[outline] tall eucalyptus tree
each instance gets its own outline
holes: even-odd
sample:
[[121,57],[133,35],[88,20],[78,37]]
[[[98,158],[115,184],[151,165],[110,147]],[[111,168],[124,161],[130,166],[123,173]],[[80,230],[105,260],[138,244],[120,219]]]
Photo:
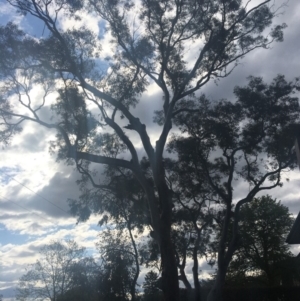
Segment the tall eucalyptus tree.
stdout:
[[[42,37],[32,36],[10,23],[0,29],[0,43],[1,101],[0,105],[1,127],[1,141],[7,143],[13,135],[19,132],[21,125],[31,122],[57,132],[56,140],[52,144],[53,150],[58,152],[59,157],[74,163],[91,178],[93,184],[102,187],[92,170],[102,164],[130,170],[138,180],[147,197],[151,223],[160,251],[162,266],[163,289],[166,300],[179,300],[179,290],[175,251],[171,236],[172,214],[172,194],[165,176],[164,151],[174,118],[180,113],[189,110],[188,100],[210,80],[227,76],[242,57],[258,48],[266,48],[274,41],[281,41],[284,25],[278,25],[267,31],[276,13],[271,0],[252,1],[244,2],[240,0],[113,0],[74,0],[7,0],[20,14],[38,19],[45,28]],[[134,110],[143,100],[144,92],[153,85],[160,90],[162,102],[156,116],[162,125],[154,143],[144,122]],[[111,36],[112,53],[104,65],[99,56],[103,38],[80,24],[82,13],[89,13],[99,18],[99,26],[105,25]],[[138,151],[141,146],[149,161],[152,181],[148,180],[141,168]],[[45,118],[45,111],[50,105],[54,113],[54,119]],[[31,90],[39,86],[39,99],[32,99]],[[62,25],[65,19],[76,25],[69,30]],[[138,146],[136,138],[141,142]]]

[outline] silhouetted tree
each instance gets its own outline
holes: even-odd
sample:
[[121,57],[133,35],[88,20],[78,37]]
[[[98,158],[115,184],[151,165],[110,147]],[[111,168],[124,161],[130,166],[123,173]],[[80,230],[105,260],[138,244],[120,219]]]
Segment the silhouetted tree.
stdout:
[[70,240],[65,243],[54,241],[40,249],[41,259],[37,260],[35,264],[29,266],[26,273],[20,279],[17,287],[16,300],[24,301],[30,299],[49,299],[53,301],[61,300],[70,290],[84,286],[84,281],[79,284],[75,277],[81,277],[83,272],[85,275],[85,281],[89,281],[87,275],[92,275],[94,271],[91,267],[91,264],[94,265],[93,260],[89,259],[89,267],[83,271],[81,270],[86,266],[85,249],[78,246],[74,241]]
[[[100,236],[99,251],[106,256],[110,253],[117,254],[115,250],[121,253],[124,252],[131,257],[130,264],[134,264],[134,273],[130,273],[131,299],[135,300],[136,286],[140,271],[139,255],[139,247],[136,241],[137,234],[142,234],[146,226],[149,226],[150,217],[148,214],[146,197],[144,192],[140,185],[131,172],[126,170],[110,168],[106,169],[105,173],[110,182],[105,189],[99,189],[96,187],[88,187],[87,182],[89,178],[79,166],[80,173],[81,171],[83,176],[80,182],[80,186],[82,193],[79,200],[69,200],[71,208],[71,212],[79,217],[80,222],[88,218],[91,211],[100,215],[99,225],[108,228]],[[114,225],[112,229],[110,225]]]
[[147,301],[156,300],[158,301],[162,299],[162,292],[160,288],[159,290],[159,276],[156,272],[152,271],[149,271],[145,276],[145,280],[143,284],[144,293],[143,297],[143,301]]
[[[209,263],[213,263],[214,257],[209,243],[213,229],[213,212],[211,204],[215,203],[214,196],[204,180],[200,181],[196,181],[187,175],[189,170],[182,167],[177,160],[167,160],[166,165],[167,175],[168,181],[172,190],[174,207],[173,210],[173,225],[172,236],[175,246],[177,265],[179,272],[179,280],[181,280],[190,296],[194,295],[194,300],[201,301],[201,294],[199,274],[199,257],[205,258]],[[192,269],[193,280],[191,284],[186,275],[186,264],[188,260],[192,260],[193,264]]]
[[140,269],[139,256],[135,242],[132,237],[132,232],[125,228],[121,230],[114,227],[111,229],[107,229],[102,231],[100,235],[100,240],[97,245],[99,251],[103,262],[99,288],[101,300],[137,300],[136,291],[137,281]]
[[79,261],[73,263],[69,270],[71,280],[71,284],[70,288],[61,295],[58,296],[57,301],[99,301],[99,279],[101,272],[100,266],[98,266],[92,258],[86,257]]
[[[291,169],[296,166],[296,160],[293,148],[297,127],[295,123],[299,122],[300,112],[298,98],[293,95],[299,88],[298,81],[288,83],[283,76],[277,76],[269,86],[260,78],[251,77],[247,87],[235,87],[235,94],[237,98],[236,102],[223,101],[212,103],[203,95],[198,102],[190,101],[189,110],[185,110],[185,104],[181,114],[177,115],[175,121],[185,136],[174,136],[169,146],[169,150],[176,153],[178,157],[178,168],[185,173],[185,181],[204,188],[209,187],[216,201],[214,219],[220,230],[218,245],[216,249],[218,255],[217,262],[218,268],[215,284],[208,298],[210,300],[219,300],[224,283],[227,269],[232,257],[238,246],[239,238],[239,221],[243,222],[240,213],[242,206],[252,201],[258,192],[271,189],[282,185],[282,171]],[[242,182],[248,185],[243,195],[240,190],[238,200],[233,204],[235,196],[234,188]]]
[[[217,79],[228,75],[240,58],[260,47],[266,48],[274,40],[281,41],[283,25],[274,26],[270,33],[265,32],[277,12],[268,6],[271,0],[260,1],[251,7],[240,0],[165,0],[122,1],[100,0],[77,1],[61,0],[46,1],[34,0],[7,0],[20,14],[33,16],[45,24],[44,37],[31,36],[10,23],[0,29],[0,70],[2,79],[0,108],[1,124],[1,141],[7,143],[25,121],[57,131],[56,139],[52,144],[53,151],[57,151],[59,158],[75,163],[89,175],[93,184],[99,185],[99,178],[92,172],[100,164],[131,170],[143,188],[147,198],[152,227],[159,247],[162,264],[163,289],[166,301],[176,301],[180,297],[174,245],[171,238],[172,214],[172,194],[165,176],[163,157],[165,146],[172,127],[173,118],[185,110],[191,109],[188,100],[193,99],[196,92],[213,78]],[[105,64],[110,66],[99,71],[99,56],[101,38],[83,26],[65,30],[60,21],[65,17],[76,24],[80,19],[81,10],[91,12],[104,21],[112,37],[112,55]],[[162,127],[154,147],[146,126],[133,109],[142,98],[141,94],[149,88],[151,83],[161,90],[163,102],[156,115]],[[149,161],[153,186],[149,183],[141,167],[134,136],[138,138]],[[31,92],[34,87],[41,89],[40,99],[32,99]],[[45,110],[51,106],[54,113],[53,119],[45,117]],[[136,22],[132,22],[131,17],[134,5],[138,6]],[[193,62],[185,54],[195,49]],[[56,101],[50,96],[55,91]],[[83,160],[92,164],[82,164]]]
[[287,261],[292,255],[287,244],[285,242],[287,235],[290,230],[294,220],[290,215],[288,208],[268,195],[256,199],[241,207],[240,214],[240,226],[239,230],[240,234],[239,247],[229,268],[229,279],[234,280],[234,279],[242,281],[246,277],[256,272],[265,276],[269,285],[280,284],[284,262],[287,266]]

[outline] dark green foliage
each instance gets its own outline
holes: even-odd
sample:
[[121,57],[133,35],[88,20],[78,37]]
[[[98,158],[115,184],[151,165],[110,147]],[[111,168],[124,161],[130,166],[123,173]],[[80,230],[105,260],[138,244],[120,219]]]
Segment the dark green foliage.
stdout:
[[182,102],[178,109],[181,113],[176,116],[176,122],[182,131],[188,134],[188,138],[175,137],[169,146],[169,151],[175,151],[179,156],[179,170],[186,173],[186,181],[200,185],[205,189],[205,185],[209,185],[213,190],[225,203],[232,200],[232,183],[240,179],[248,182],[251,187],[258,189],[267,179],[270,183],[281,185],[280,170],[287,167],[295,168],[296,164],[296,159],[292,152],[296,131],[296,124],[299,120],[299,107],[298,98],[293,96],[298,86],[298,82],[287,82],[283,76],[277,76],[270,85],[265,84],[261,78],[250,78],[249,86],[235,88],[236,102],[221,101],[213,105],[203,96],[198,103],[192,102],[187,103]]
[[158,300],[156,301],[162,300],[162,292],[160,288],[159,287],[159,275],[153,271],[149,271],[145,276],[145,280],[143,284],[144,291],[143,300],[143,301],[147,301]]
[[287,235],[291,228],[294,220],[290,215],[287,207],[283,205],[279,202],[267,195],[260,198],[255,199],[242,207],[240,213],[239,242],[239,246],[233,260],[230,265],[227,278],[230,284],[233,280],[236,285],[242,285],[255,280],[255,275],[261,277],[257,277],[257,283],[261,282],[261,285],[278,285],[287,279],[287,275],[289,272],[291,277],[297,271],[293,271],[292,265],[296,264],[297,261],[294,257],[294,264],[292,264],[293,259],[288,246],[285,242]]
[[[107,300],[107,298],[113,298],[133,301],[137,300],[137,280],[139,276],[140,268],[138,246],[135,240],[136,237],[133,233],[133,227],[128,216],[125,211],[124,211],[119,220],[116,226],[108,224],[106,229],[103,229],[99,237],[100,239],[97,246],[103,262],[100,280],[100,295],[103,300]],[[112,221],[105,215],[101,223],[107,223]]]
[[[300,113],[299,102],[295,94],[299,87],[297,78],[294,82],[287,82],[283,76],[277,76],[269,86],[259,78],[250,78],[248,87],[239,87],[235,89],[236,101],[232,102],[224,100],[217,102],[211,102],[203,95],[198,102],[189,100],[178,103],[175,122],[185,136],[174,136],[168,147],[170,152],[174,152],[178,157],[177,168],[180,181],[180,188],[186,198],[190,199],[189,204],[193,204],[195,196],[197,201],[206,199],[205,206],[211,204],[210,212],[217,230],[217,243],[212,246],[218,254],[218,277],[225,280],[226,270],[239,243],[239,232],[240,209],[243,204],[251,202],[259,191],[267,190],[283,185],[282,171],[286,169],[292,169],[296,167],[296,158],[293,149]],[[235,187],[244,182],[249,188],[242,194],[236,195]]]
[[[289,301],[298,301],[300,297],[300,286],[288,286],[266,287],[259,287],[253,286],[249,288],[227,287],[222,291],[222,300],[225,301],[272,301],[276,300]],[[208,292],[209,294],[210,288],[202,288],[203,300],[207,300]],[[191,301],[186,299],[182,299],[182,301]]]
[[122,252],[122,250],[116,249],[115,250],[111,250],[105,254],[105,262],[102,269],[99,281],[98,290],[99,288],[99,300],[104,301],[108,300],[117,301],[121,301],[132,300],[130,294],[131,285],[133,277],[134,270],[132,270],[133,258],[125,252]]
[[58,296],[57,301],[99,301],[99,278],[101,273],[100,268],[91,258],[85,258],[80,262],[78,262],[72,265],[69,272],[71,276],[72,282],[72,286],[67,291],[62,294]]

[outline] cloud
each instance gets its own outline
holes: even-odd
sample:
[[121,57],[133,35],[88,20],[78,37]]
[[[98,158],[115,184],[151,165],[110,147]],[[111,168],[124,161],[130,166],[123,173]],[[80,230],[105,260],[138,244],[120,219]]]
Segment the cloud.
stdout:
[[255,50],[242,59],[231,75],[217,82],[217,86],[212,80],[204,87],[203,92],[208,96],[214,99],[220,99],[225,98],[232,99],[233,93],[233,88],[236,86],[244,86],[247,82],[247,77],[251,75],[256,76],[261,76],[266,82],[270,82],[278,74],[285,74],[287,79],[291,80],[300,75],[300,64],[298,52],[300,45],[299,34],[298,30],[300,15],[300,5],[297,0],[290,0],[280,11],[281,13],[275,19],[273,23],[276,24],[280,24],[285,22],[288,26],[284,31],[284,41],[279,43],[274,43],[267,49],[261,49]]
[[[75,29],[80,29],[85,28],[92,32],[97,36],[99,36],[102,32],[102,25],[100,17],[97,16],[96,13],[90,13],[86,11],[82,10],[81,9],[80,13],[70,16],[67,19],[64,14],[60,14],[59,17],[59,21],[60,25],[64,32],[65,31]],[[79,20],[77,17],[78,15],[80,18]]]
[[5,297],[12,297],[13,288],[17,285],[18,280],[21,275],[25,273],[25,267],[29,264],[33,264],[40,256],[39,252],[42,247],[54,240],[59,240],[63,241],[67,239],[74,239],[79,245],[85,247],[91,255],[95,252],[95,248],[94,244],[97,238],[99,231],[96,225],[97,225],[98,217],[93,217],[87,222],[76,226],[74,223],[70,223],[64,227],[61,223],[53,232],[49,231],[39,238],[36,234],[31,234],[28,241],[22,244],[6,244],[0,246],[0,256],[1,260],[0,264],[1,268],[0,279],[0,292],[3,293]]
[[10,5],[5,1],[1,0],[0,3],[0,13],[1,17],[0,21],[0,25],[4,25],[10,21],[16,24],[20,25],[20,24],[23,20],[23,16],[20,15],[16,13],[16,9]]

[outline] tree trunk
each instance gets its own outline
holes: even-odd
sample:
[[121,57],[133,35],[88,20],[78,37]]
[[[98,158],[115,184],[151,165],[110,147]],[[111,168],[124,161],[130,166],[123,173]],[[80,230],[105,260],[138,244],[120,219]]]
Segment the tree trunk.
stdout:
[[195,228],[197,232],[197,237],[193,250],[193,256],[192,254],[194,264],[192,269],[193,275],[194,284],[195,290],[195,295],[194,300],[197,301],[201,301],[201,286],[199,280],[199,276],[198,269],[199,271],[198,253],[200,242],[201,237],[201,233],[202,229],[207,225],[205,223],[200,230],[198,226],[197,227],[197,223],[195,219],[193,222]]
[[208,296],[207,301],[222,301],[222,293],[225,282],[225,279],[228,267],[233,255],[235,250],[236,250],[236,244],[237,238],[236,234],[235,234],[226,253],[225,252],[224,248],[221,248],[218,253],[218,270],[215,282]]
[[193,275],[194,284],[195,290],[195,296],[194,300],[197,301],[201,301],[201,289],[199,279],[198,271],[199,267],[197,255],[197,248],[195,247],[193,251],[193,257],[194,265],[192,269]]
[[222,292],[225,281],[226,272],[227,268],[221,267],[219,267],[217,274],[216,279],[212,288],[207,298],[207,301],[222,301]]
[[187,278],[185,273],[184,268],[180,267],[179,266],[180,272],[179,281],[180,279],[183,283],[185,287],[189,293],[192,291],[192,287]]
[[[231,203],[228,203],[225,218],[223,223],[221,236],[219,244],[218,257],[218,269],[216,278],[213,286],[208,296],[207,301],[222,301],[222,295],[223,287],[225,283],[225,279],[228,267],[231,260],[234,252],[236,248],[237,236],[237,232],[238,220],[234,221],[235,226],[233,236],[230,243],[227,251],[225,251],[225,245],[228,234],[229,228],[229,224],[231,217]],[[238,219],[238,211],[235,218]]]
[[160,236],[161,237],[160,242],[161,259],[162,267],[162,288],[164,293],[165,301],[179,301],[179,285],[177,267],[175,256],[174,247],[172,242],[170,233],[171,228],[165,213],[161,215]]
[[135,301],[136,299],[136,288],[137,280],[139,275],[140,269],[138,257],[138,254],[136,244],[131,231],[131,227],[130,223],[128,223],[128,227],[132,244],[134,249],[135,258],[136,270],[133,281],[132,282],[130,290],[131,292],[131,301]]
[[159,198],[161,210],[160,221],[159,234],[161,258],[162,270],[162,287],[165,299],[165,301],[179,301],[179,283],[176,259],[174,245],[171,238],[172,211],[172,206],[170,193],[166,183],[162,183],[162,186],[158,187]]

